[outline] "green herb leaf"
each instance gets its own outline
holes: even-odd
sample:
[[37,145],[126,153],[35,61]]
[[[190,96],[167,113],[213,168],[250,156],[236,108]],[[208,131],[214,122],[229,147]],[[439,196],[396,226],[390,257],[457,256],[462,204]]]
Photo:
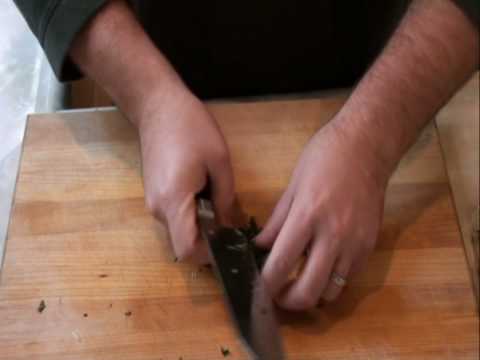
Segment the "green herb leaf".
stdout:
[[46,304],[44,300],[41,300],[40,305],[39,303],[38,309],[37,309],[39,313],[42,313],[46,308]]
[[221,352],[224,357],[226,357],[230,355],[231,353],[229,349],[227,348],[221,347]]

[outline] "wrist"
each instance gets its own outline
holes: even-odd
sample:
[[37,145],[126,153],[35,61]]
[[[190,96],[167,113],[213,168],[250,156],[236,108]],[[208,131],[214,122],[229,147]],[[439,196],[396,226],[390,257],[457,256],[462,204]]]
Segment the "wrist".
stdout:
[[150,122],[158,120],[163,109],[168,106],[173,106],[174,102],[181,98],[186,96],[189,91],[183,83],[178,79],[174,79],[162,77],[153,77],[144,82],[138,82],[134,87],[130,87],[128,91],[122,96],[118,98],[118,106],[126,115],[132,123],[136,126],[139,131],[150,126]]
[[130,110],[127,115],[136,126],[140,133],[148,133],[154,128],[159,129],[165,122],[178,121],[182,116],[181,114],[191,108],[192,104],[198,100],[182,82],[172,82],[164,83],[148,90],[131,105]]
[[105,90],[132,123],[138,127],[145,117],[144,113],[149,104],[162,99],[161,94],[167,94],[175,89],[185,88],[182,81],[168,61],[152,42],[136,18],[126,0],[108,2],[77,36],[70,52],[71,57],[84,73],[90,77]]
[[360,166],[381,188],[386,186],[402,155],[396,146],[392,146],[392,137],[381,132],[376,126],[376,121],[359,111],[353,112],[348,107],[344,107],[337,115],[331,124],[342,139],[348,149],[349,155],[357,159],[361,163]]

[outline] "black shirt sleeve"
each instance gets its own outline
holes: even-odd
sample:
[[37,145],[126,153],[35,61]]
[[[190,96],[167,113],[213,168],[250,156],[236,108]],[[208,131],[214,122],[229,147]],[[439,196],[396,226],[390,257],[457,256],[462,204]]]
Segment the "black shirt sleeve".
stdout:
[[102,6],[108,0],[14,0],[18,8],[23,15],[32,31],[37,38],[43,48],[52,67],[59,80],[64,81],[74,80],[81,77],[81,73],[69,58],[68,53],[72,43],[76,35],[88,21]]
[[477,28],[480,27],[480,0],[454,0],[454,1],[466,14],[477,27]]

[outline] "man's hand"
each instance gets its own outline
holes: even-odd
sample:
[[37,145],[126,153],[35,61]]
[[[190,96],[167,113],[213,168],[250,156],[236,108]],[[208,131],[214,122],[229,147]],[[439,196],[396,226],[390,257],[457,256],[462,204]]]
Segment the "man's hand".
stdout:
[[[423,127],[478,66],[479,52],[478,29],[451,0],[415,0],[387,46],[357,87],[335,119],[313,137],[301,157],[290,184],[265,228],[258,238],[259,245],[274,246],[262,273],[272,294],[280,305],[288,309],[303,310],[313,307],[321,297],[331,301],[340,294],[342,284],[334,281],[337,276],[345,278],[362,264],[374,246],[382,217],[385,186],[397,163],[417,137]],[[305,265],[293,282],[287,283],[287,279],[306,249],[308,255]]]
[[209,179],[216,211],[221,221],[228,222],[230,208],[234,195],[232,170],[226,145],[217,125],[202,103],[191,93],[169,63],[148,37],[125,0],[110,0],[76,38],[71,51],[72,58],[82,70],[103,87],[131,122],[138,128],[141,140],[146,204],[156,217],[166,222],[170,231],[172,243],[176,256],[181,259],[202,262],[207,261],[205,249],[199,240],[196,219],[195,195],[202,189]]
[[173,86],[167,94],[161,94],[160,99],[155,99],[150,111],[142,111],[144,118],[138,121],[141,141],[146,204],[154,216],[168,225],[174,251],[179,259],[203,263],[208,261],[206,246],[200,239],[197,228],[195,195],[202,190],[209,178],[216,211],[222,223],[227,224],[231,222],[229,217],[234,199],[234,191],[232,171],[229,159],[229,154],[224,140],[214,120],[202,103],[183,87],[177,90]]
[[[379,167],[374,157],[366,151],[367,147],[350,141],[332,121],[316,134],[309,142],[300,158],[289,185],[274,211],[272,216],[257,239],[258,244],[265,247],[274,247],[265,265],[263,273],[268,286],[273,295],[277,295],[277,301],[282,307],[293,310],[301,310],[314,307],[321,298],[332,302],[340,293],[341,287],[332,280],[333,274],[346,278],[361,267],[374,247],[382,218],[385,186],[388,179],[372,171]],[[307,259],[297,279],[289,282],[289,276],[298,264],[300,259],[307,252]]]

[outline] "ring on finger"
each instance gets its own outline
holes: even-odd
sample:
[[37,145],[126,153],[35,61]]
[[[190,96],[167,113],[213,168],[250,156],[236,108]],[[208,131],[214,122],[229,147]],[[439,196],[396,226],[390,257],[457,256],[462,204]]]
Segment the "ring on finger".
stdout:
[[339,287],[343,287],[345,286],[347,281],[346,281],[345,277],[343,277],[336,272],[333,272],[331,276],[331,280],[335,285]]

